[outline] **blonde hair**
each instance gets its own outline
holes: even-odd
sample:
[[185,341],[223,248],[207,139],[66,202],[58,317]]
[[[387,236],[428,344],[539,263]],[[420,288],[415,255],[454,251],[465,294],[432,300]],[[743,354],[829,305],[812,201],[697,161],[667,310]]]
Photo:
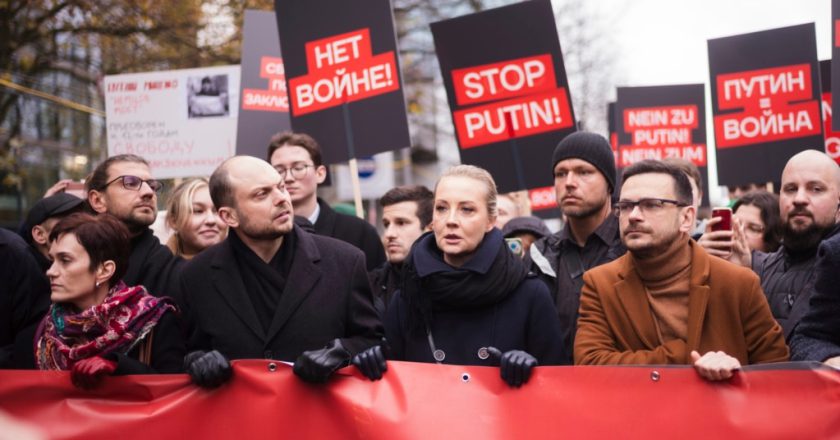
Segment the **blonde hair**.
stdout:
[[435,188],[435,194],[442,179],[446,177],[465,177],[473,179],[483,183],[487,190],[487,195],[486,199],[488,214],[492,217],[496,217],[498,213],[497,204],[498,193],[495,182],[490,173],[484,169],[476,166],[463,164],[450,167],[440,177],[436,183]]
[[169,197],[166,204],[167,214],[166,223],[167,227],[176,232],[170,236],[167,245],[173,253],[178,256],[185,256],[182,239],[177,232],[186,226],[193,212],[193,203],[196,192],[203,187],[210,187],[207,178],[192,178],[184,181],[175,187]]

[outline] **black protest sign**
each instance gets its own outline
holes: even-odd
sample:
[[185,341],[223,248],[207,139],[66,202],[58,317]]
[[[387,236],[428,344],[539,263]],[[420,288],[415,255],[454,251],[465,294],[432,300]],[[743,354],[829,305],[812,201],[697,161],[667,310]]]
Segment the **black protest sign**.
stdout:
[[[832,0],[831,6],[832,12],[832,56],[830,74],[831,90],[840,90],[840,0]],[[832,121],[831,125],[834,130],[840,130],[840,118]],[[840,107],[840,101],[836,104],[832,104],[832,110],[838,110]]]
[[703,182],[703,204],[708,205],[708,191],[705,187],[708,181],[708,170],[705,113],[705,90],[703,84],[638,87],[621,87],[617,89],[617,100],[615,108],[615,120],[619,155],[617,165],[623,168],[641,160],[652,159],[678,158],[692,162],[700,171]]
[[308,133],[318,140],[323,150],[324,163],[344,162],[351,158],[369,156],[385,151],[408,147],[410,142],[391,8],[389,0],[275,0],[275,8],[289,92],[292,125],[295,131]]
[[552,171],[549,164],[554,148],[562,138],[575,130],[575,122],[562,55],[550,2],[546,0],[534,0],[434,23],[431,26],[437,54],[457,136],[462,162],[485,168],[492,174],[501,192],[544,187],[552,183]]
[[823,127],[825,142],[825,152],[840,165],[840,132],[831,130],[833,121],[831,82],[831,60],[824,60],[820,62],[821,98],[822,102],[821,104]]
[[819,104],[819,72],[817,63],[815,31],[813,23],[709,40],[708,45],[711,86],[719,182],[724,185],[737,185],[777,181],[788,159],[795,154],[806,149],[822,148],[823,138]]
[[273,12],[246,10],[243,28],[243,43],[241,65],[240,108],[237,127],[237,154],[250,155],[265,159],[270,138],[275,133],[290,130],[289,112],[284,69],[280,48],[276,18]]

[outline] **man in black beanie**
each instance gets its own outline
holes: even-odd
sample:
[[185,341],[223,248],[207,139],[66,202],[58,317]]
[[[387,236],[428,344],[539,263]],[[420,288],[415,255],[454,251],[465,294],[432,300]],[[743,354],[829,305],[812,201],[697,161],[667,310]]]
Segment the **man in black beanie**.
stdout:
[[573,364],[573,350],[583,273],[596,266],[612,261],[625,253],[626,249],[621,243],[617,218],[611,214],[611,196],[616,184],[615,158],[607,140],[598,134],[586,132],[575,132],[562,140],[555,149],[552,162],[557,202],[567,219],[564,228],[555,234],[543,238],[534,243],[526,256],[526,262],[530,262],[531,268],[548,286],[553,295],[562,327],[564,364]]

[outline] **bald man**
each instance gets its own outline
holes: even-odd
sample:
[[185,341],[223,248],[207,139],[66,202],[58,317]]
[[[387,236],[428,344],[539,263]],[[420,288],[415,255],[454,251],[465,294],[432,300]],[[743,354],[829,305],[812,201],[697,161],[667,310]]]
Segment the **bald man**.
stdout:
[[189,354],[185,361],[187,371],[197,384],[208,387],[218,386],[231,376],[227,359],[246,359],[261,358],[295,362],[293,371],[308,382],[325,382],[336,369],[348,364],[353,355],[379,342],[384,332],[374,307],[362,251],[343,241],[302,231],[294,222],[293,206],[282,175],[265,161],[253,157],[237,156],[223,162],[210,178],[209,190],[220,217],[231,229],[227,239],[196,256],[184,269],[181,290],[183,294],[182,306],[190,323]]
[[782,327],[788,342],[794,328],[807,310],[815,276],[817,250],[821,242],[837,233],[838,208],[840,204],[840,168],[828,155],[816,150],[806,150],[795,155],[787,162],[782,174],[779,203],[783,226],[783,244],[776,252],[766,253],[756,251],[750,252],[746,244],[743,228],[734,218],[734,231],[723,231],[711,232],[711,227],[721,220],[717,217],[710,220],[705,233],[699,241],[710,253],[752,268],[759,276],[773,314]]

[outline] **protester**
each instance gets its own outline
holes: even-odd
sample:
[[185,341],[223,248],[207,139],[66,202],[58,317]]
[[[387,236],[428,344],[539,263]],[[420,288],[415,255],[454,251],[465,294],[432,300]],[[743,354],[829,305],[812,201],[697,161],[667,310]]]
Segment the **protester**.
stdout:
[[774,253],[750,252],[746,239],[746,233],[738,220],[733,220],[734,231],[710,231],[719,220],[714,218],[709,221],[706,231],[698,242],[711,254],[753,269],[761,279],[761,285],[770,305],[773,315],[782,326],[786,340],[790,339],[793,328],[807,310],[813,284],[817,250],[822,240],[837,233],[836,221],[840,204],[840,168],[827,154],[814,150],[806,150],[795,155],[788,161],[783,171],[779,201],[782,221],[782,244]]
[[309,382],[325,382],[336,369],[348,364],[353,355],[380,341],[382,337],[381,323],[374,308],[363,255],[357,248],[335,239],[305,232],[293,224],[293,207],[282,176],[266,162],[250,156],[236,156],[225,161],[215,170],[209,181],[210,194],[222,220],[232,229],[223,242],[200,253],[185,266],[181,280],[185,312],[189,325],[189,347],[192,351],[185,359],[186,370],[198,385],[208,387],[219,386],[232,375],[228,359],[248,359],[259,358],[294,361],[294,373]]
[[403,276],[403,263],[416,239],[420,237],[432,221],[432,209],[434,201],[434,195],[429,189],[422,185],[397,187],[386,192],[380,200],[383,210],[382,221],[384,229],[382,236],[382,242],[385,248],[388,261],[378,268],[369,273],[376,309],[383,317],[385,310],[390,301],[392,296],[402,283]]
[[52,262],[49,258],[49,234],[56,223],[65,216],[84,209],[84,200],[64,192],[60,192],[44,198],[35,203],[30,210],[22,227],[23,238],[29,245],[30,251],[44,272],[48,269]]
[[676,167],[657,161],[645,160],[630,166],[624,172],[616,212],[620,219],[621,238],[629,253],[615,261],[591,270],[584,275],[579,324],[575,345],[575,363],[581,365],[626,364],[692,364],[701,376],[710,380],[729,379],[741,365],[786,361],[789,355],[780,326],[773,318],[756,276],[748,270],[710,256],[688,236],[695,222],[691,188],[688,177]]
[[497,202],[498,215],[496,221],[496,227],[501,230],[507,223],[511,219],[522,215],[521,211],[517,202],[510,194],[499,194]]
[[166,297],[153,297],[141,286],[128,286],[121,280],[126,271],[129,258],[129,232],[123,223],[109,215],[94,216],[83,213],[75,213],[61,220],[50,233],[50,253],[54,262],[47,272],[51,285],[52,306],[39,325],[35,338],[37,367],[42,370],[71,370],[71,378],[76,387],[93,388],[105,375],[123,374],[178,373],[181,369],[184,353],[184,346],[173,300]]
[[615,185],[616,176],[614,155],[608,141],[600,135],[586,132],[576,132],[562,139],[553,153],[552,168],[557,201],[567,220],[560,231],[534,243],[526,257],[526,263],[530,262],[530,269],[547,284],[554,299],[561,325],[563,364],[571,365],[583,273],[592,268],[613,260],[624,254],[625,250],[619,236],[618,220],[611,214],[611,198]]
[[[556,365],[561,361],[560,328],[547,289],[540,281],[528,275],[527,267],[507,249],[500,231],[494,227],[496,214],[496,186],[488,171],[469,165],[458,165],[445,172],[436,185],[432,232],[423,235],[414,246],[406,262],[404,288],[394,295],[385,318],[386,338],[390,347],[388,358],[394,360],[469,365],[500,365],[501,376],[509,385],[517,387],[527,382],[535,365]],[[355,358],[354,363],[367,378],[378,379],[386,368],[382,349],[378,345]]]
[[204,178],[193,178],[185,181],[175,187],[167,202],[167,224],[174,232],[168,241],[167,246],[173,254],[188,260],[208,247],[220,242],[227,236],[227,225],[222,222],[210,197],[208,186],[208,180]]
[[520,240],[523,248],[523,257],[528,254],[532,244],[538,240],[551,235],[551,232],[542,220],[533,216],[514,217],[501,229],[505,239],[515,238]]
[[810,300],[809,308],[795,329],[790,341],[791,359],[795,361],[819,361],[835,368],[840,368],[840,270],[840,235],[835,235],[820,244],[818,262],[816,263],[814,289],[813,295]]
[[779,248],[782,238],[782,224],[779,209],[779,198],[775,194],[762,190],[755,190],[741,196],[732,207],[733,215],[743,225],[746,241],[751,251],[774,252]]
[[320,146],[311,136],[301,133],[282,132],[275,135],[271,138],[268,150],[268,161],[282,175],[294,207],[295,213],[308,219],[314,226],[317,234],[328,236],[350,243],[363,251],[366,257],[367,271],[381,266],[386,260],[384,249],[375,228],[370,224],[360,218],[335,212],[324,200],[317,197],[317,188],[326,178],[327,169],[322,163]]
[[32,342],[37,325],[49,307],[49,282],[41,268],[33,257],[29,246],[16,234],[0,227],[0,369],[31,369],[35,366],[34,362]]
[[157,193],[164,187],[161,182],[152,178],[150,168],[146,160],[136,155],[125,154],[110,157],[97,166],[87,181],[88,201],[92,209],[99,214],[106,213],[113,215],[127,227],[131,235],[130,247],[131,252],[126,273],[122,279],[128,286],[143,285],[153,296],[173,296],[177,290],[177,275],[183,260],[175,255],[155,237],[150,227],[154,222],[157,215]]

